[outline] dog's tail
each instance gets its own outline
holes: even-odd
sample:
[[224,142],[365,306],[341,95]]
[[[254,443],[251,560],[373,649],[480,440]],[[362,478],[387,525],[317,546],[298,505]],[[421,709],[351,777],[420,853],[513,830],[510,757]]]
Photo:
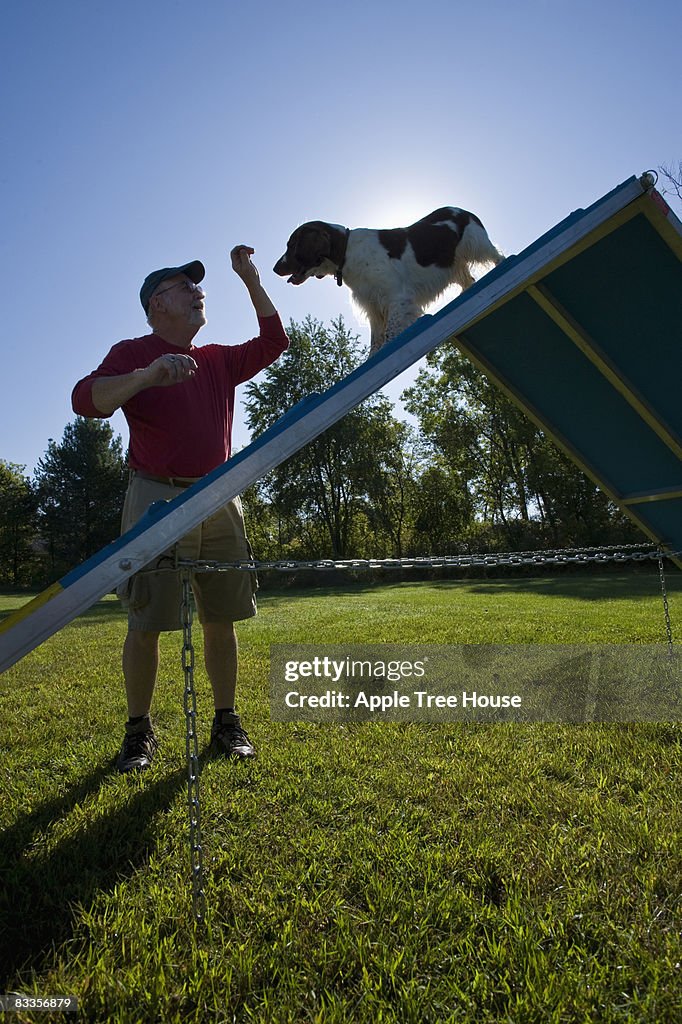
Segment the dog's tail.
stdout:
[[464,230],[457,249],[457,255],[468,263],[475,264],[499,265],[505,258],[504,254],[493,244],[481,222],[473,218]]
[[493,254],[490,259],[490,262],[496,266],[505,260],[505,255],[496,247],[495,247],[491,241],[491,249]]

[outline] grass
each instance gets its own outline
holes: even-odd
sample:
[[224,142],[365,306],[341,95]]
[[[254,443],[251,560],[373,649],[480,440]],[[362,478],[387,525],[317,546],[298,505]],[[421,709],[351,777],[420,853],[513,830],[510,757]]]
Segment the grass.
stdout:
[[[161,745],[152,769],[139,780],[112,772],[126,713],[119,665],[125,622],[116,602],[107,598],[3,675],[2,991],[78,995],[84,1021],[442,1024],[564,1024],[677,1021],[682,998],[680,732],[675,724],[551,725],[286,724],[270,721],[268,702],[269,644],[286,642],[499,643],[659,642],[665,638],[657,575],[643,572],[544,578],[363,585],[261,594],[259,618],[240,625],[240,708],[260,756],[253,764],[231,764],[207,756],[212,702],[204,671],[196,671],[200,721],[202,818],[209,913],[205,927],[193,925],[189,869],[179,635],[162,637],[162,668],[153,711]],[[668,579],[673,627],[682,603],[682,578]],[[0,597],[0,613],[12,610],[25,598]],[[195,631],[199,666],[202,633]]]

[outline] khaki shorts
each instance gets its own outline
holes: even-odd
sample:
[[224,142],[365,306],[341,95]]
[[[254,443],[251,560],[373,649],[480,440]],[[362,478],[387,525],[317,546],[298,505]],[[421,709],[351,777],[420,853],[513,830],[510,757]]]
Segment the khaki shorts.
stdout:
[[[182,585],[179,573],[170,571],[156,572],[146,570],[128,579],[116,591],[128,613],[129,629],[160,632],[182,629],[181,605],[182,601]],[[180,540],[174,547],[154,561],[153,565],[161,565],[177,552],[178,557],[224,562],[251,560],[253,555],[246,537],[240,499],[236,497]],[[192,586],[199,618],[202,623],[227,623],[255,616],[257,612],[255,595],[257,584],[255,573],[241,570],[226,570],[218,572],[192,572]],[[133,474],[126,495],[122,517],[122,534],[129,530],[145,512],[152,502],[172,499],[185,490]]]

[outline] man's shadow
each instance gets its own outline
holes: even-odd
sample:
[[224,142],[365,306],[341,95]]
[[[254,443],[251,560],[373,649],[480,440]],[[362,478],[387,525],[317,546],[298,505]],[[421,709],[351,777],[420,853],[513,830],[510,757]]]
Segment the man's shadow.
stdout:
[[[54,847],[42,849],[42,843],[49,842],[51,827],[99,789],[116,770],[108,759],[65,793],[32,809],[0,834],[0,987],[0,991],[8,991],[20,971],[31,968],[38,969],[48,955],[73,934],[73,904],[88,905],[99,892],[110,890],[123,879],[131,877],[146,865],[157,844],[155,821],[158,815],[168,809],[187,784],[187,770],[184,764],[170,775],[153,783],[145,776],[142,786],[132,779],[120,780],[131,789],[120,809],[83,826],[59,839]],[[208,748],[200,754],[201,765],[211,756]]]

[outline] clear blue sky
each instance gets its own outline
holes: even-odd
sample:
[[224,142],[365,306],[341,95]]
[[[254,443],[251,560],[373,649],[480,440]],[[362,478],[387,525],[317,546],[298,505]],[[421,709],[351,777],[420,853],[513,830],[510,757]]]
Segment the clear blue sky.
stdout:
[[[261,275],[285,322],[310,314],[325,321],[341,314],[366,341],[368,326],[354,317],[347,291],[328,279],[294,288],[270,272],[294,226],[316,217],[352,226],[393,226],[408,223],[443,204],[476,211],[503,252],[517,252],[573,210],[589,204],[634,173],[682,158],[680,56],[682,8],[678,2],[524,0],[473,4],[447,0],[348,0],[335,4],[205,1],[196,5],[175,0],[24,0],[3,7],[0,70],[3,79],[2,248],[4,389],[0,409],[0,458],[34,469],[50,438],[60,439],[71,414],[70,389],[119,340],[148,332],[137,294],[143,277],[157,267],[200,258],[205,264],[208,320],[196,342],[239,342],[255,334],[255,321],[246,294],[229,267],[228,250],[239,241],[253,245]],[[404,375],[386,393],[395,398],[411,378]],[[235,448],[249,441],[244,425],[236,426]],[[121,413],[112,422],[128,441]]]

